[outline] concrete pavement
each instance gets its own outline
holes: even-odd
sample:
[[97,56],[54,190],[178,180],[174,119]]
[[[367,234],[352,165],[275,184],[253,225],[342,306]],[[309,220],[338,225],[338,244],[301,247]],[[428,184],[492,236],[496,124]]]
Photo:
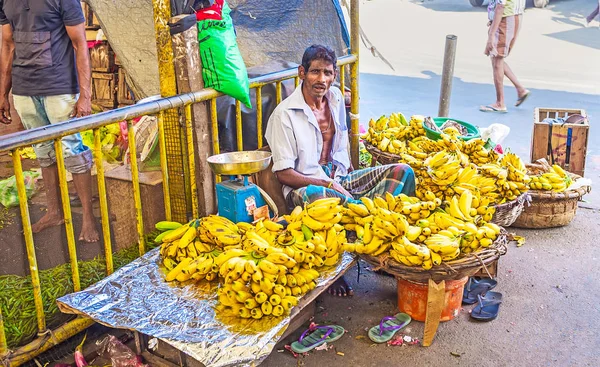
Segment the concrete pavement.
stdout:
[[[512,107],[517,94],[512,86],[505,86],[509,113],[502,116],[478,112],[478,105],[494,102],[490,62],[483,54],[486,38],[486,8],[474,8],[465,0],[402,1],[394,0],[361,1],[361,24],[369,39],[395,67],[394,72],[363,47],[361,57],[361,121],[398,111],[407,114],[437,115],[445,34],[458,35],[458,47],[450,115],[483,126],[496,122],[511,126],[511,133],[504,144],[525,159],[529,157],[534,107],[582,108],[587,111],[591,119],[586,176],[600,183],[600,131],[594,127],[600,116],[600,29],[582,27],[583,18],[595,7],[596,0],[552,1],[547,9],[528,8],[517,46],[507,61],[533,94],[521,108]],[[527,238],[526,244],[519,248],[512,245],[500,261],[497,290],[505,295],[498,319],[488,323],[473,322],[468,313],[472,306],[465,307],[456,319],[440,325],[434,344],[428,348],[414,346],[392,347],[373,344],[367,337],[367,329],[378,323],[380,318],[397,312],[396,285],[394,279],[368,272],[356,283],[356,268],[348,276],[356,290],[354,298],[340,299],[325,294],[319,301],[315,323],[338,323],[349,331],[344,338],[334,343],[336,349],[311,352],[308,356],[295,359],[287,352],[277,352],[300,336],[301,329],[279,345],[262,366],[436,366],[596,366],[600,365],[600,339],[596,331],[600,325],[598,263],[596,247],[600,214],[598,210],[580,208],[574,221],[567,227],[543,230],[508,229]],[[407,335],[422,338],[423,322],[413,322],[406,330]],[[587,198],[591,207],[600,208],[600,190],[596,189]]]

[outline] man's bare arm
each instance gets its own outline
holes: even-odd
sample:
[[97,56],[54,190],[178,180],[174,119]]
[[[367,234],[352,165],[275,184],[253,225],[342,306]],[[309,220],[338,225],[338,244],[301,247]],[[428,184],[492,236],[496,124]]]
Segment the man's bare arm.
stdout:
[[2,25],[2,49],[0,55],[0,122],[7,124],[11,124],[10,105],[8,97],[12,86],[12,66],[14,55],[14,47],[13,34],[11,26],[8,24],[6,25]]
[[302,174],[291,168],[289,168],[284,170],[276,172],[276,176],[281,183],[294,189],[296,189],[310,185],[313,185],[327,187],[337,191],[344,195],[350,197],[354,197],[337,182],[332,180],[328,180],[316,178],[308,177]]
[[91,114],[91,71],[90,62],[84,23],[73,26],[66,26],[67,33],[71,40],[75,50],[76,62],[80,94],[78,101],[73,112],[73,117],[81,117]]

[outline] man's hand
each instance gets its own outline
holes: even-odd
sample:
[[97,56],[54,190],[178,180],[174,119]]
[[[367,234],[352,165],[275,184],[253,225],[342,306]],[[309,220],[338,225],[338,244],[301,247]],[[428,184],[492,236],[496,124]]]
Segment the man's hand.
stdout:
[[486,56],[490,56],[490,55],[493,50],[493,38],[490,36],[487,41],[486,46],[484,53]]
[[91,101],[89,98],[85,98],[80,96],[75,105],[73,112],[72,112],[70,117],[73,118],[77,118],[87,116],[91,114]]
[[350,193],[345,189],[339,183],[335,181],[332,181],[333,183],[331,187],[334,190],[348,197],[353,198],[353,195]]
[[0,122],[7,125],[11,123],[12,121],[10,110],[11,108],[8,98],[3,96],[0,96]]

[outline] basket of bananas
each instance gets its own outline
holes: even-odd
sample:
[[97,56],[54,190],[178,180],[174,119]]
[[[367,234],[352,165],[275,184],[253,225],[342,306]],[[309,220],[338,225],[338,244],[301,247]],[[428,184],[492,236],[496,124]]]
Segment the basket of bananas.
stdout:
[[591,186],[585,185],[571,188],[574,182],[581,178],[580,176],[563,170],[559,165],[551,165],[544,159],[534,164],[527,165],[528,170],[531,180],[529,184],[531,201],[530,205],[526,206],[522,212],[513,224],[513,226],[523,228],[549,228],[563,226],[569,224],[575,217],[579,199],[583,196],[591,191]]
[[[370,119],[368,132],[362,136],[366,148],[373,158],[372,163],[377,162],[384,165],[398,163],[402,158],[402,154],[406,153],[412,149],[413,151],[422,152],[412,140],[426,135],[422,125],[424,120],[424,116],[416,115],[412,116],[408,122],[402,113],[392,113],[389,117],[383,116],[376,120]],[[420,159],[424,159],[428,156],[424,154]]]
[[352,243],[345,243],[343,249],[348,252],[356,253],[373,267],[384,271],[403,279],[420,282],[429,280],[459,279],[476,273],[483,267],[493,262],[505,253],[507,240],[506,232],[496,224],[485,221],[473,206],[474,195],[468,189],[461,194],[453,196],[449,203],[443,203],[432,192],[428,192],[423,200],[401,194],[395,197],[388,193],[383,197],[377,196],[373,199],[361,197],[361,204],[349,203],[341,219],[345,229],[356,233],[356,240]]
[[[375,257],[375,256],[360,254],[360,258],[369,263],[374,270],[382,270],[399,278],[415,282],[427,282],[430,278],[437,282],[444,280],[458,280],[476,274],[482,269],[486,268],[506,253],[508,241],[507,231],[503,230],[501,232],[490,246],[483,248],[483,247],[474,252],[468,253],[461,252],[459,256],[449,261],[441,261],[439,265],[435,265],[429,269],[426,269],[421,266],[409,266],[403,263],[390,254],[386,254]],[[419,246],[428,246],[426,245],[415,244]],[[430,251],[430,254],[436,252]],[[435,244],[431,247],[435,248]]]

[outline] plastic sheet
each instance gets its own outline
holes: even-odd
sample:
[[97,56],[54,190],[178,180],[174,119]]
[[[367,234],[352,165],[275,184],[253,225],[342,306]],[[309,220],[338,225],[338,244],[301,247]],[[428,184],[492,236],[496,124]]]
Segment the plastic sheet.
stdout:
[[[165,274],[158,264],[160,259],[159,249],[155,249],[84,291],[71,294],[61,298],[57,302],[62,312],[84,315],[108,327],[136,330],[150,336],[157,337],[207,366],[220,366],[247,365],[259,363],[268,356],[287,327],[290,320],[289,316],[281,318],[268,317],[261,320],[248,320],[235,317],[223,317],[216,308],[217,302],[216,290],[219,285],[206,283],[182,285],[164,282]],[[353,257],[345,253],[338,265],[323,272],[318,281],[318,287],[325,285],[353,261]],[[309,297],[318,288],[304,296]]]

